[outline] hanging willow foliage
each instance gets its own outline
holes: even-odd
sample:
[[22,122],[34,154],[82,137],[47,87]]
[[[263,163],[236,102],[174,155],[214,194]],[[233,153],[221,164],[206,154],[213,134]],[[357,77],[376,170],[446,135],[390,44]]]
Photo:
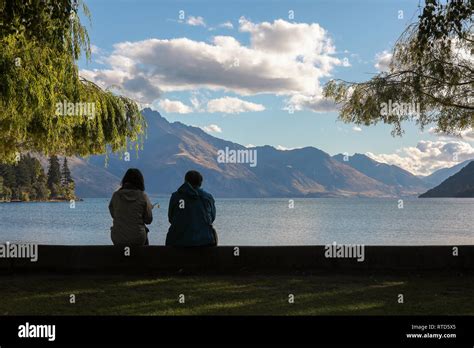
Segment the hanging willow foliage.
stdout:
[[[419,16],[419,20],[409,26],[400,37],[393,48],[393,54],[388,71],[382,72],[367,81],[353,82],[334,80],[327,83],[324,90],[325,96],[334,100],[340,107],[339,116],[342,121],[367,126],[382,122],[393,125],[392,135],[403,135],[402,123],[406,121],[415,121],[421,129],[429,125],[436,125],[435,130],[441,134],[460,135],[464,130],[474,129],[474,0],[459,0],[453,1],[425,0],[425,6]],[[400,105],[416,105],[420,108],[418,113],[403,112],[381,113],[382,106],[390,102]]]
[[[0,0],[0,162],[13,162],[18,153],[32,151],[46,154],[78,155],[103,154],[110,150],[114,152],[133,147],[138,151],[146,125],[137,105],[133,100],[102,89],[90,81],[80,78],[77,63],[82,51],[89,60],[90,54],[89,40],[86,29],[81,25],[78,13],[80,11],[90,18],[88,7],[80,0]],[[68,107],[58,109],[58,105]]]

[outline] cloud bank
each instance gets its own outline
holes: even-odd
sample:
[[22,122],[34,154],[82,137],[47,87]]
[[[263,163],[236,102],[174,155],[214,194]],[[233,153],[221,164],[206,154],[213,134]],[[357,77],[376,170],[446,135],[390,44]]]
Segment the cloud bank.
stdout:
[[374,154],[370,152],[365,154],[377,161],[396,165],[401,167],[416,175],[428,175],[439,169],[453,166],[463,161],[470,159],[474,159],[474,148],[469,143],[460,140],[456,141],[419,141],[415,147],[405,147],[400,149],[394,154]]
[[[296,111],[305,108],[315,111],[326,111],[333,108],[322,96],[321,79],[330,76],[335,66],[348,66],[347,61],[343,61],[334,56],[336,51],[328,32],[317,23],[291,23],[281,19],[270,22],[254,23],[242,16],[239,21],[239,31],[249,35],[250,41],[248,45],[242,44],[232,36],[215,36],[208,42],[192,40],[187,38],[159,39],[155,38],[133,42],[122,42],[115,44],[112,53],[104,58],[107,69],[81,70],[81,75],[104,87],[119,86],[125,94],[144,104],[150,104],[164,93],[180,91],[192,91],[202,89],[217,91],[231,92],[240,96],[253,96],[267,93],[286,97]],[[204,20],[200,17],[188,17],[188,25],[205,25]]]
[[200,128],[206,132],[211,133],[222,133],[222,128],[215,124],[210,124],[210,125],[202,127]]

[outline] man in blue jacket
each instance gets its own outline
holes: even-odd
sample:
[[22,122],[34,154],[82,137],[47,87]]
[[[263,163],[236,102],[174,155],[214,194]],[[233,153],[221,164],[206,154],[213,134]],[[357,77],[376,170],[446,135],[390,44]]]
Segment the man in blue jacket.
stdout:
[[193,170],[187,172],[185,176],[185,183],[181,185],[177,191],[173,193],[170,199],[168,213],[168,218],[171,225],[169,228],[166,240],[166,245],[183,247],[188,246],[217,246],[217,235],[212,225],[216,216],[215,202],[213,196],[201,189],[203,178],[199,172]]

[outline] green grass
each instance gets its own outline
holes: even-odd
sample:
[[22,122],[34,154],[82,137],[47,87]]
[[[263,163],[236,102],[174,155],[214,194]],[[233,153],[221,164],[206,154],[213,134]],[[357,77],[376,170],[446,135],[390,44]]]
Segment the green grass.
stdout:
[[[457,314],[474,315],[474,275],[404,275],[382,276],[354,275],[323,275],[301,276],[280,275],[216,276],[129,276],[123,275],[95,276],[24,275],[0,276],[0,315],[416,315],[452,315]],[[185,294],[185,304],[179,304],[178,298],[180,294]],[[296,300],[292,305],[288,302],[289,294],[293,294]],[[404,304],[398,303],[398,294],[404,294]],[[70,294],[75,294],[76,304],[70,304]]]

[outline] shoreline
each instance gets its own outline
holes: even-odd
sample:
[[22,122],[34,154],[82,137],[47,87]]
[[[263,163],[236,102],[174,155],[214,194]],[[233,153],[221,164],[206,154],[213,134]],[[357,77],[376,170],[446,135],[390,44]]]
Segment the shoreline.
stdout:
[[[5,203],[59,203],[64,202],[69,203],[70,201],[71,200],[63,199],[56,199],[52,200],[34,200],[26,201],[18,200],[4,201],[0,201],[0,204]],[[78,198],[74,199],[75,202],[84,201],[84,199],[82,198]]]

